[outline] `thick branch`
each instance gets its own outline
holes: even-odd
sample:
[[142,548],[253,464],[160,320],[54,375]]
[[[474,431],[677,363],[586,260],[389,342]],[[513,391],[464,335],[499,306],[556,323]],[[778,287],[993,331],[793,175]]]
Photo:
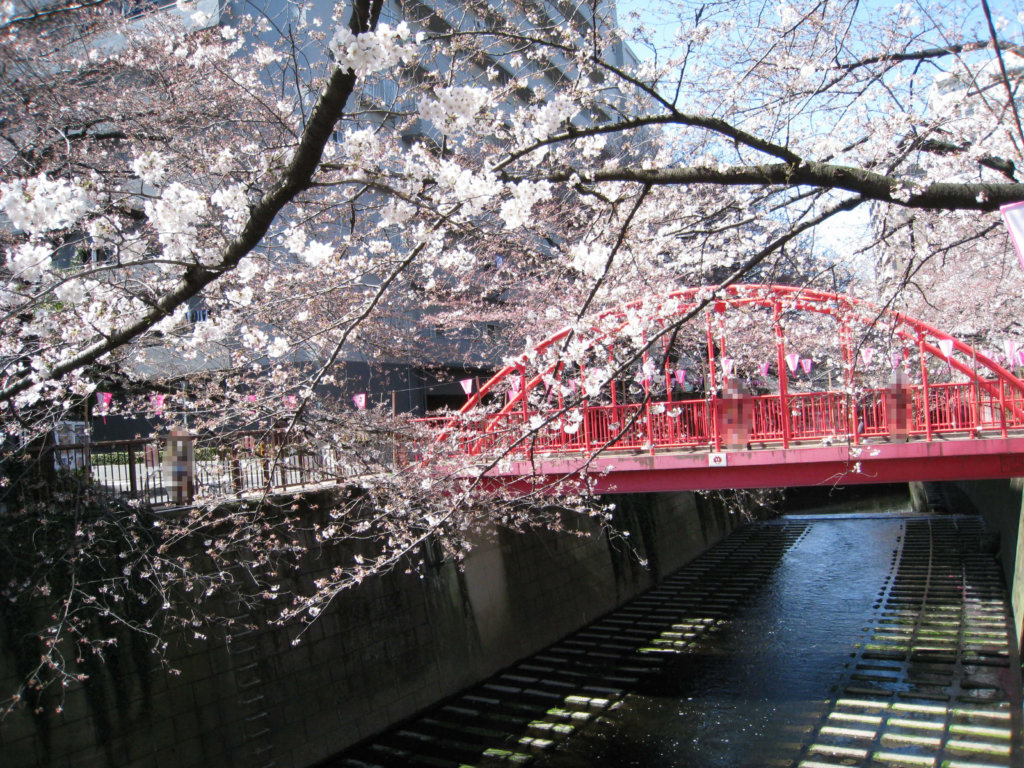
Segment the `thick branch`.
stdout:
[[553,172],[545,177],[551,181],[562,182],[577,177],[589,182],[625,181],[654,186],[681,186],[701,184],[714,184],[726,186],[771,186],[794,187],[804,186],[845,190],[869,199],[906,207],[939,210],[964,210],[995,211],[1003,204],[1024,200],[1024,183],[965,183],[937,182],[915,186],[911,182],[862,169],[826,163],[806,162],[798,165],[783,163],[717,168],[697,166],[655,169],[633,168],[614,168],[589,172],[570,168]]
[[789,163],[800,163],[801,157],[784,146],[767,141],[745,131],[724,120],[708,116],[684,113],[674,111],[666,115],[654,115],[630,118],[614,122],[579,128],[570,125],[565,131],[538,141],[512,154],[495,168],[499,170],[524,156],[545,146],[597,135],[613,134],[655,125],[679,125],[702,128],[726,137],[736,142]]
[[98,7],[107,4],[110,0],[83,0],[85,1],[54,5],[41,9],[35,9],[30,12],[11,17],[6,23],[0,24],[0,30],[5,30],[13,26],[50,18],[66,13],[80,11],[86,9]]
[[[932,138],[915,141],[912,148],[931,153],[942,155],[951,154],[955,155],[967,152],[971,145],[966,142],[955,144],[951,142]],[[1003,158],[990,155],[985,155],[978,160],[978,164],[1001,173],[1009,179],[1015,181],[1016,167],[1012,161]]]
[[[982,50],[991,46],[991,42],[987,40],[912,51],[892,52],[879,54],[836,66],[839,69],[849,71],[874,64],[883,62],[887,63],[892,62],[922,61],[944,57],[961,53]],[[998,46],[1002,49],[1011,50],[1017,47],[1001,41]]]

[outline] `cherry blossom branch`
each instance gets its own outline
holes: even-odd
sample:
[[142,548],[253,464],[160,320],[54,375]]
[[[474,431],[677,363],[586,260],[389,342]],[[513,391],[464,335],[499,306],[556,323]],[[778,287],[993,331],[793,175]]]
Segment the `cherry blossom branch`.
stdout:
[[[354,89],[357,79],[354,70],[337,67],[332,72],[312,110],[292,158],[276,185],[251,207],[248,218],[242,230],[226,248],[216,266],[191,265],[186,271],[175,287],[153,302],[151,309],[133,322],[52,367],[48,373],[50,379],[55,380],[96,361],[146,332],[212,283],[238,266],[242,259],[260,244],[279,213],[302,192],[309,188],[314,174],[318,168],[326,145]],[[349,28],[354,35],[375,29],[382,0],[356,0],[352,10]],[[0,389],[0,402],[8,401],[32,387],[35,382],[31,376],[24,375]]]
[[[983,50],[993,45],[992,41],[985,40],[918,50],[878,54],[866,57],[847,63],[835,65],[837,69],[851,71],[878,63],[896,63],[913,61],[917,62],[965,53]],[[998,49],[1013,50],[1019,46],[1004,42],[999,42],[994,46]]]
[[[586,314],[600,287],[604,284],[616,256],[623,244],[632,222],[651,189],[650,185],[645,185],[638,196],[621,227],[617,239],[608,256],[601,275],[596,281],[583,304],[577,313],[577,320],[582,319]],[[571,338],[571,333],[565,343]]]
[[548,174],[543,178],[553,182],[563,182],[577,177],[588,182],[633,182],[655,186],[680,186],[704,184],[727,186],[778,186],[789,187],[810,186],[824,189],[849,191],[868,199],[889,203],[907,208],[996,211],[1002,204],[1024,200],[1024,183],[975,183],[935,182],[916,185],[912,179],[902,179],[852,167],[811,161],[797,164],[739,165],[713,168],[701,166],[651,169],[627,167],[595,170],[562,169]]
[[[346,322],[343,332],[330,353],[305,387],[310,393],[325,377],[338,359],[353,332],[370,316],[396,280],[421,254],[429,243],[425,241],[417,245],[388,275],[377,288],[370,299],[356,316]],[[287,443],[287,439],[293,432],[310,400],[311,394],[302,397],[291,417],[285,432],[285,437],[274,459],[275,467],[283,455]],[[451,210],[439,218],[435,223],[431,231],[435,231],[462,207],[456,206]],[[262,502],[270,492],[268,488],[264,492]]]
[[1011,86],[1005,63],[992,17],[991,11],[987,0],[981,0],[982,8],[986,19],[992,42],[994,47],[1002,78],[1002,83],[1007,93],[1009,107],[1013,115],[1018,135],[1021,140],[1021,150],[1024,151],[1024,129],[1017,106],[1015,95]]
[[111,0],[86,0],[83,2],[53,5],[41,10],[34,10],[30,13],[23,14],[9,18],[6,22],[0,24],[0,30],[4,30],[17,25],[50,18],[66,13],[99,7],[108,4]]
[[735,126],[724,120],[708,116],[683,113],[674,110],[669,114],[640,117],[583,128],[569,127],[563,132],[535,142],[527,147],[512,153],[504,160],[495,166],[495,170],[500,170],[519,159],[541,148],[551,145],[593,136],[617,133],[657,125],[680,125],[705,129],[789,163],[801,163],[801,157],[788,148],[760,138]]

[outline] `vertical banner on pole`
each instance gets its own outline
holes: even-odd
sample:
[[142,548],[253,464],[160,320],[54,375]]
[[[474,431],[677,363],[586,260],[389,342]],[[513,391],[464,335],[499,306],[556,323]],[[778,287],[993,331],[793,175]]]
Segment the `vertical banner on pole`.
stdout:
[[96,394],[98,410],[103,419],[104,424],[106,424],[106,416],[109,411],[109,407],[112,399],[112,393],[108,392],[97,392]]
[[1016,341],[1007,339],[1003,343],[1003,349],[1007,364],[1011,366],[1014,365],[1017,358],[1018,346]]
[[1017,202],[1004,205],[999,208],[1002,215],[1022,267],[1024,269],[1024,202]]

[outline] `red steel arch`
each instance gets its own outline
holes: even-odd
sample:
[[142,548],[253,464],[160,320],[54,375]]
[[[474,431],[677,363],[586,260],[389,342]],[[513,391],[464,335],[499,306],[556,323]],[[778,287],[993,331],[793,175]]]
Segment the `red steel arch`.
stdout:
[[[885,387],[855,389],[859,367],[852,340],[855,327],[881,325],[904,344],[904,365],[908,346],[918,349],[921,383],[907,387],[907,437],[928,440],[953,433],[974,437],[993,431],[1005,438],[1009,430],[1024,429],[1024,382],[995,360],[962,341],[915,318],[844,294],[792,286],[757,284],[720,288],[690,287],[652,299],[633,302],[600,314],[592,324],[580,329],[566,328],[544,340],[483,384],[462,409],[459,430],[466,438],[465,449],[472,454],[504,444],[518,450],[551,454],[623,449],[651,451],[702,448],[718,451],[723,447],[722,415],[730,400],[717,395],[717,369],[710,315],[746,306],[772,309],[776,344],[778,393],[743,398],[749,425],[746,442],[766,446],[802,441],[840,440],[855,444],[872,438],[887,439],[903,436],[891,413],[901,394]],[[684,320],[707,310],[708,385],[705,400],[673,401],[670,387],[664,400],[656,400],[648,390],[642,404],[618,404],[612,391],[612,402],[597,404],[591,391],[569,406],[559,385],[557,408],[551,401],[552,380],[561,382],[569,346],[575,354],[613,345],[622,338],[634,337],[642,327],[647,348],[652,348]],[[786,339],[780,323],[781,314],[794,311],[832,316],[838,323],[845,381],[842,391],[790,394],[787,386]],[[937,357],[966,377],[966,382],[930,384],[926,357]],[[479,419],[474,416],[484,397],[508,390],[511,394],[499,411]],[[544,425],[543,433],[524,439],[527,426]],[[549,394],[537,398],[538,387]],[[575,369],[581,380],[586,371]],[[519,386],[509,387],[515,376]]]

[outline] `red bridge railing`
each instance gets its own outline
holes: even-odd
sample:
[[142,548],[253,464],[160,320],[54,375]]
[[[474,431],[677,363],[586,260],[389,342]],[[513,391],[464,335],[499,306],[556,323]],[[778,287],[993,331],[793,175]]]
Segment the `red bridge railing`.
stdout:
[[[1024,382],[1012,372],[1024,365],[1010,350],[1006,369],[997,358],[913,317],[841,294],[788,285],[754,284],[687,288],[607,310],[589,322],[560,330],[506,365],[471,395],[457,418],[437,422],[439,439],[455,438],[469,455],[500,448],[522,453],[592,452],[599,449],[638,451],[735,447],[789,447],[793,442],[909,439],[987,436],[1024,428]],[[802,341],[829,362],[817,385],[832,389],[834,377],[839,391],[799,391],[814,387],[811,358],[802,359],[789,339],[796,316],[812,316],[811,337]],[[742,395],[741,380],[754,381],[752,358],[760,356],[758,386],[775,388],[776,394]],[[745,343],[729,339],[728,329],[746,324],[763,332],[749,334]],[[499,400],[499,412],[477,419],[481,405]],[[739,362],[726,352],[748,343],[747,360]],[[725,316],[739,312],[739,322],[730,325]],[[702,393],[685,400],[687,388]],[[703,315],[704,333],[694,321]],[[688,371],[696,381],[684,387]],[[870,388],[887,380],[889,387]],[[680,389],[684,399],[672,397]]]
[[789,443],[860,442],[907,438],[916,440],[1004,436],[1011,430],[1024,430],[1024,396],[994,387],[986,388],[969,382],[929,385],[928,389],[916,384],[899,393],[886,388],[863,390],[853,397],[839,392],[789,393],[785,400],[778,394],[692,400],[656,401],[610,405],[583,405],[577,408],[507,411],[487,418],[441,417],[421,420],[467,455],[481,455],[504,449],[516,454],[572,454],[611,451],[656,452],[678,450],[753,449],[781,447],[787,433]]

